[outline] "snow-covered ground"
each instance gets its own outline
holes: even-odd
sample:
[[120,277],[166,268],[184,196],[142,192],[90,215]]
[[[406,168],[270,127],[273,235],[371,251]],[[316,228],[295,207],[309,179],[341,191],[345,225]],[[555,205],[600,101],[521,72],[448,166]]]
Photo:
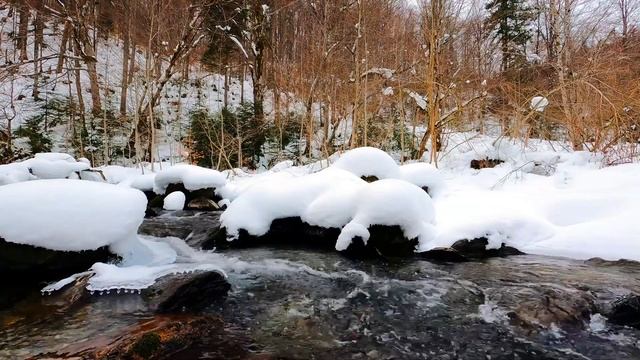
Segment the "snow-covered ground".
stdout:
[[[144,214],[145,197],[138,190],[163,192],[169,183],[182,182],[187,189],[214,188],[228,207],[221,217],[222,224],[233,237],[241,228],[254,235],[264,234],[275,219],[297,216],[312,225],[341,228],[342,232],[336,244],[336,250],[344,250],[356,235],[367,241],[370,225],[399,225],[407,238],[419,238],[418,252],[451,245],[457,240],[487,237],[491,248],[505,243],[527,253],[583,259],[594,257],[615,260],[623,258],[640,261],[640,225],[634,218],[640,211],[640,163],[604,167],[600,154],[565,150],[560,143],[532,140],[525,144],[517,140],[469,133],[452,134],[439,159],[439,169],[422,161],[399,165],[393,156],[374,148],[358,148],[306,166],[294,166],[292,161],[281,162],[268,171],[253,173],[238,169],[222,172],[185,165],[164,165],[156,175],[147,168],[129,168],[113,166],[100,168],[108,185],[76,180],[40,180],[53,177],[77,177],[89,171],[85,163],[63,154],[42,154],[33,159],[1,167],[0,175],[7,184],[0,187],[0,238],[59,250],[63,244],[73,250],[108,245],[118,253],[142,260],[117,265],[107,264],[94,266],[95,278],[91,289],[134,288],[151,284],[155,278],[172,272],[191,271],[202,266],[214,268],[214,263],[198,264],[199,254],[174,241],[169,245],[137,237],[135,232]],[[470,161],[486,158],[505,161],[495,167],[478,170],[470,168]],[[180,208],[181,197],[174,195],[165,201],[166,208]],[[381,179],[370,183],[360,178],[372,176]],[[144,249],[160,249],[153,257]],[[126,272],[121,266],[137,265]],[[47,170],[38,175],[34,168]]]

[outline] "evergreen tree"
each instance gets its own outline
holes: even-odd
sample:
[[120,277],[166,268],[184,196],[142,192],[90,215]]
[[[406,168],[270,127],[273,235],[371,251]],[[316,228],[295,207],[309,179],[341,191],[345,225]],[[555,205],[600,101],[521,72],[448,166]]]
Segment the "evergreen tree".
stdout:
[[500,40],[502,55],[502,70],[507,71],[522,63],[525,58],[525,49],[527,41],[532,37],[528,26],[532,18],[532,11],[527,5],[525,0],[490,0],[485,7],[489,12],[489,17],[486,22],[490,30],[495,30],[495,37]]

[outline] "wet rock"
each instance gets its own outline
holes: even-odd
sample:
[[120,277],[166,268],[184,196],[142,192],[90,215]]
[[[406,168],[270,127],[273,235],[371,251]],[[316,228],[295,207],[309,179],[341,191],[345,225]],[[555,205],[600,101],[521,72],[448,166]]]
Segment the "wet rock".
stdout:
[[561,328],[572,327],[581,328],[585,322],[595,310],[595,297],[589,293],[575,289],[547,287],[537,285],[529,287],[522,287],[514,289],[499,301],[504,307],[514,309],[509,312],[509,317],[519,326],[532,329],[539,328],[549,329],[553,324]]
[[221,319],[211,316],[157,316],[133,329],[129,333],[123,334],[112,343],[83,351],[65,358],[76,356],[83,358],[98,359],[194,359],[205,357],[211,359],[246,359],[248,355],[245,344],[225,333],[225,325]]
[[[203,202],[203,199],[207,199],[211,200],[216,203],[222,199],[215,194],[215,188],[207,188],[195,190],[187,190],[183,184],[169,184],[165,192],[164,197],[173,192],[179,191],[185,194],[185,204],[188,204],[197,199]],[[189,209],[189,207],[186,208]]]
[[143,291],[144,295],[154,310],[159,313],[179,313],[184,312],[193,313],[201,311],[210,306],[215,304],[219,304],[225,299],[227,294],[230,289],[230,285],[225,277],[222,273],[215,271],[204,272],[174,275],[163,278],[151,287]]
[[504,160],[484,158],[486,159],[482,159],[472,160],[470,163],[470,168],[479,170],[480,169],[488,168],[492,168],[504,162]]
[[[307,224],[297,217],[278,219],[273,221],[270,229],[264,236],[252,236],[244,230],[240,230],[238,239],[231,240],[227,239],[226,230],[222,228],[213,234],[203,245],[204,249],[215,249],[223,250],[233,248],[246,248],[264,246],[303,249],[316,249],[330,251],[334,251],[336,242],[341,230],[337,228],[324,228]],[[354,238],[350,246],[341,253],[353,257],[406,257],[415,255],[415,249],[418,243],[418,239],[406,239],[401,228],[397,226],[390,226],[374,225],[369,227],[370,237],[366,244],[358,237]]]
[[478,238],[470,240],[458,240],[450,247],[454,250],[466,258],[478,259],[482,259],[494,257],[503,257],[515,255],[523,255],[524,253],[515,248],[506,245],[502,243],[500,248],[496,249],[487,249],[488,241],[486,238]]
[[12,243],[0,238],[0,276],[5,277],[19,276],[24,281],[37,281],[56,280],[89,269],[95,262],[108,262],[116,259],[118,257],[111,253],[107,247],[103,247],[96,250],[90,250],[74,252],[72,251],[57,251],[28,245]]
[[438,262],[464,262],[472,260],[463,255],[457,251],[451,248],[441,247],[443,248],[437,248],[424,252],[420,253],[420,258],[427,260]]
[[640,330],[640,296],[635,294],[631,294],[618,299],[611,305],[611,310],[605,315],[608,317],[609,321],[615,324],[633,327]]
[[[151,218],[146,218],[139,228],[139,234],[148,235],[159,237],[177,237],[186,241],[188,245],[197,248],[201,248],[203,243],[213,236],[220,229],[220,212],[203,212],[201,213],[189,210],[172,212],[170,216],[162,216]],[[166,212],[159,211],[160,215]]]
[[204,211],[213,211],[220,210],[220,208],[216,202],[208,198],[197,198],[187,203],[186,208],[188,209]]
[[636,269],[640,269],[640,262],[632,260],[625,259],[621,259],[613,261],[607,260],[597,257],[591,258],[585,261],[586,264],[597,266],[614,266],[627,267]]

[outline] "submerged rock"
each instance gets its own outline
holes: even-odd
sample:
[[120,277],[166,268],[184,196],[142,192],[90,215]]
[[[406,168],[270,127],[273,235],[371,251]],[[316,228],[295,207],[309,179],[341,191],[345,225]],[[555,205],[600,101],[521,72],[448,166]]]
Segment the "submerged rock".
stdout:
[[524,288],[514,289],[514,302],[509,305],[515,309],[508,314],[512,320],[522,327],[527,327],[536,328],[541,327],[548,329],[555,325],[562,328],[569,326],[577,327],[581,328],[585,322],[595,310],[595,297],[587,292],[575,290],[533,286]]
[[[100,359],[194,359],[205,357],[211,359],[246,359],[248,355],[244,341],[232,337],[226,332],[224,323],[220,318],[212,316],[157,316],[132,329],[127,333],[120,336],[110,344],[87,344],[94,346],[77,353],[54,358],[63,359],[81,358]],[[52,354],[41,357],[35,357],[40,359],[51,358]]]
[[144,290],[144,295],[153,309],[160,313],[174,313],[187,312],[192,313],[201,311],[214,304],[218,304],[223,301],[230,289],[230,285],[225,277],[222,273],[215,271],[204,272],[184,274],[169,276],[160,280],[155,284],[149,288]]

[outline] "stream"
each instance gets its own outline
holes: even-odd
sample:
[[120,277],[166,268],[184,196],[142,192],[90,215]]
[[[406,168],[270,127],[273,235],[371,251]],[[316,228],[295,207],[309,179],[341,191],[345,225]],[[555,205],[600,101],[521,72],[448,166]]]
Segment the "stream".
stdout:
[[[224,302],[214,302],[202,312],[219,320],[215,338],[200,342],[198,346],[172,355],[171,359],[564,359],[640,359],[640,330],[612,324],[599,313],[620,296],[630,293],[640,294],[640,265],[630,262],[583,261],[527,255],[459,263],[441,263],[411,259],[391,261],[349,259],[339,253],[306,249],[253,248],[226,251],[210,259],[223,259],[221,267],[227,274],[232,288]],[[85,350],[105,347],[130,331],[159,318],[139,294],[84,295],[84,301],[73,301],[79,294],[42,296],[38,288],[21,289],[18,283],[2,291],[23,293],[11,306],[0,311],[0,359],[49,358],[87,358]],[[219,224],[217,213],[184,212],[165,213],[145,221],[139,232],[147,235],[180,237],[196,249]],[[175,321],[169,317],[161,321]]]

